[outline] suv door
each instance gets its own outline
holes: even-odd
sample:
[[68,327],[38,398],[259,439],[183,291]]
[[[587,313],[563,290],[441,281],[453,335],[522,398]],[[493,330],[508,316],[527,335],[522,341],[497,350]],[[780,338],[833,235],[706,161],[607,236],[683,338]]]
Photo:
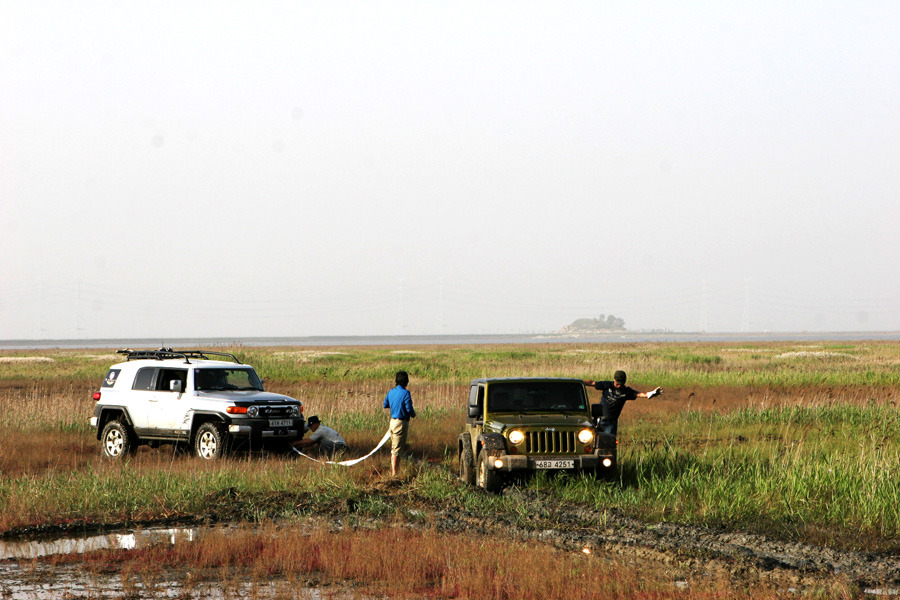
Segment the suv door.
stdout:
[[134,424],[136,430],[145,430],[152,427],[150,412],[151,401],[155,396],[155,384],[158,367],[142,367],[136,372],[128,402],[129,413]]
[[[178,436],[188,429],[188,425],[185,421],[190,404],[185,400],[185,393],[188,387],[188,370],[175,368],[160,368],[157,373],[154,393],[150,396],[148,410],[148,417],[151,427],[163,435],[173,435]],[[173,383],[178,387],[172,388]]]

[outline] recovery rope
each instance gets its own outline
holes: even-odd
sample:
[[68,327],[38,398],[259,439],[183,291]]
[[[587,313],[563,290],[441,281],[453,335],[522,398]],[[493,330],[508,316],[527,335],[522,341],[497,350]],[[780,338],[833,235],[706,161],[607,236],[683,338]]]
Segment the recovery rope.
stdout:
[[335,464],[343,466],[352,466],[357,464],[368,458],[380,449],[390,438],[390,431],[387,431],[384,436],[373,450],[364,456],[356,459],[340,461],[325,461],[317,459],[305,454],[295,447],[292,447],[293,451],[300,455],[313,461],[328,464]]

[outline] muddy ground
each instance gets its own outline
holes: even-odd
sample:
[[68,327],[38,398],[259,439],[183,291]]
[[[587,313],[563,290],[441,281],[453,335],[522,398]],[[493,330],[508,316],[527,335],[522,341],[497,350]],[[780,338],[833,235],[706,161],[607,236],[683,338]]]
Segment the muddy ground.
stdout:
[[383,506],[391,508],[380,517],[360,513],[355,500],[337,501],[325,506],[308,494],[244,494],[234,490],[225,490],[209,500],[214,510],[205,515],[168,520],[164,522],[122,523],[94,526],[41,527],[8,531],[0,534],[3,539],[29,538],[107,532],[122,528],[139,526],[223,524],[243,521],[249,507],[279,509],[290,507],[316,522],[336,529],[387,525],[437,529],[442,531],[542,543],[573,552],[589,551],[597,556],[614,555],[639,564],[650,561],[665,564],[675,579],[715,578],[750,584],[760,583],[798,591],[819,589],[835,581],[850,583],[861,589],[879,589],[900,596],[900,556],[848,551],[801,543],[787,543],[754,534],[667,523],[647,523],[613,512],[599,512],[541,497],[537,492],[510,487],[503,492],[521,502],[521,519],[505,515],[472,513],[453,505],[419,497],[400,479],[386,479],[370,485],[365,494],[377,498]]
[[[405,480],[380,479],[370,484],[364,493],[377,499],[385,517],[375,517],[358,510],[357,501],[336,502],[324,506],[310,495],[278,493],[248,495],[227,489],[205,504],[216,507],[206,514],[155,522],[39,527],[0,532],[0,539],[89,534],[139,526],[222,524],[243,522],[249,513],[280,514],[289,508],[336,528],[401,524],[412,527],[430,527],[449,532],[531,541],[577,552],[587,549],[597,555],[616,555],[639,564],[648,560],[669,565],[676,579],[712,577],[738,581],[771,583],[781,589],[817,589],[835,580],[851,582],[861,589],[891,590],[900,598],[900,555],[850,551],[806,543],[788,543],[764,536],[723,529],[713,529],[668,523],[648,523],[611,511],[599,512],[540,496],[537,492],[512,487],[503,492],[521,502],[520,518],[494,513],[477,514],[460,509],[456,502],[441,503],[418,496]],[[806,390],[779,390],[744,388],[667,389],[664,405],[645,403],[630,407],[629,418],[659,418],[670,410],[727,411],[738,407],[796,405],[799,397],[811,405],[836,401],[865,404],[871,402],[899,403],[896,388],[849,388],[817,387]],[[42,441],[33,448],[24,443],[8,454],[0,466],[11,474],[51,468],[79,468],[95,460],[97,449],[93,438],[65,445],[64,464],[58,446]],[[15,382],[0,382],[0,388],[18,389]],[[277,390],[301,397],[303,389]]]

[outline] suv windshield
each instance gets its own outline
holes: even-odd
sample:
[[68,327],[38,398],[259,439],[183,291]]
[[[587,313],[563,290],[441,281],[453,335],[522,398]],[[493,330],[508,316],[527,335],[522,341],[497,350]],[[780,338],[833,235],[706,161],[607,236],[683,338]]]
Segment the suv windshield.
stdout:
[[587,405],[583,385],[579,382],[495,382],[488,385],[487,411],[494,412],[567,411],[585,411]]
[[199,391],[244,390],[253,390],[262,391],[264,386],[254,370],[250,368],[237,368],[233,369],[227,368],[196,368],[194,372],[194,381],[195,389]]

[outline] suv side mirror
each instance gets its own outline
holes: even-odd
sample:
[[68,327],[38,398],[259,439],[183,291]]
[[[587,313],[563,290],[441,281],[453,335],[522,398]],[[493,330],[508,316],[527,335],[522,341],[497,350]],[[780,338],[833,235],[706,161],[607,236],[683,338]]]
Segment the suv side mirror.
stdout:
[[170,391],[180,393],[183,391],[182,386],[183,385],[181,380],[171,380],[169,383],[169,387]]
[[468,417],[471,418],[476,419],[481,417],[481,411],[479,405],[468,405]]
[[602,404],[591,404],[591,414],[592,418],[597,419],[601,418],[603,415]]

